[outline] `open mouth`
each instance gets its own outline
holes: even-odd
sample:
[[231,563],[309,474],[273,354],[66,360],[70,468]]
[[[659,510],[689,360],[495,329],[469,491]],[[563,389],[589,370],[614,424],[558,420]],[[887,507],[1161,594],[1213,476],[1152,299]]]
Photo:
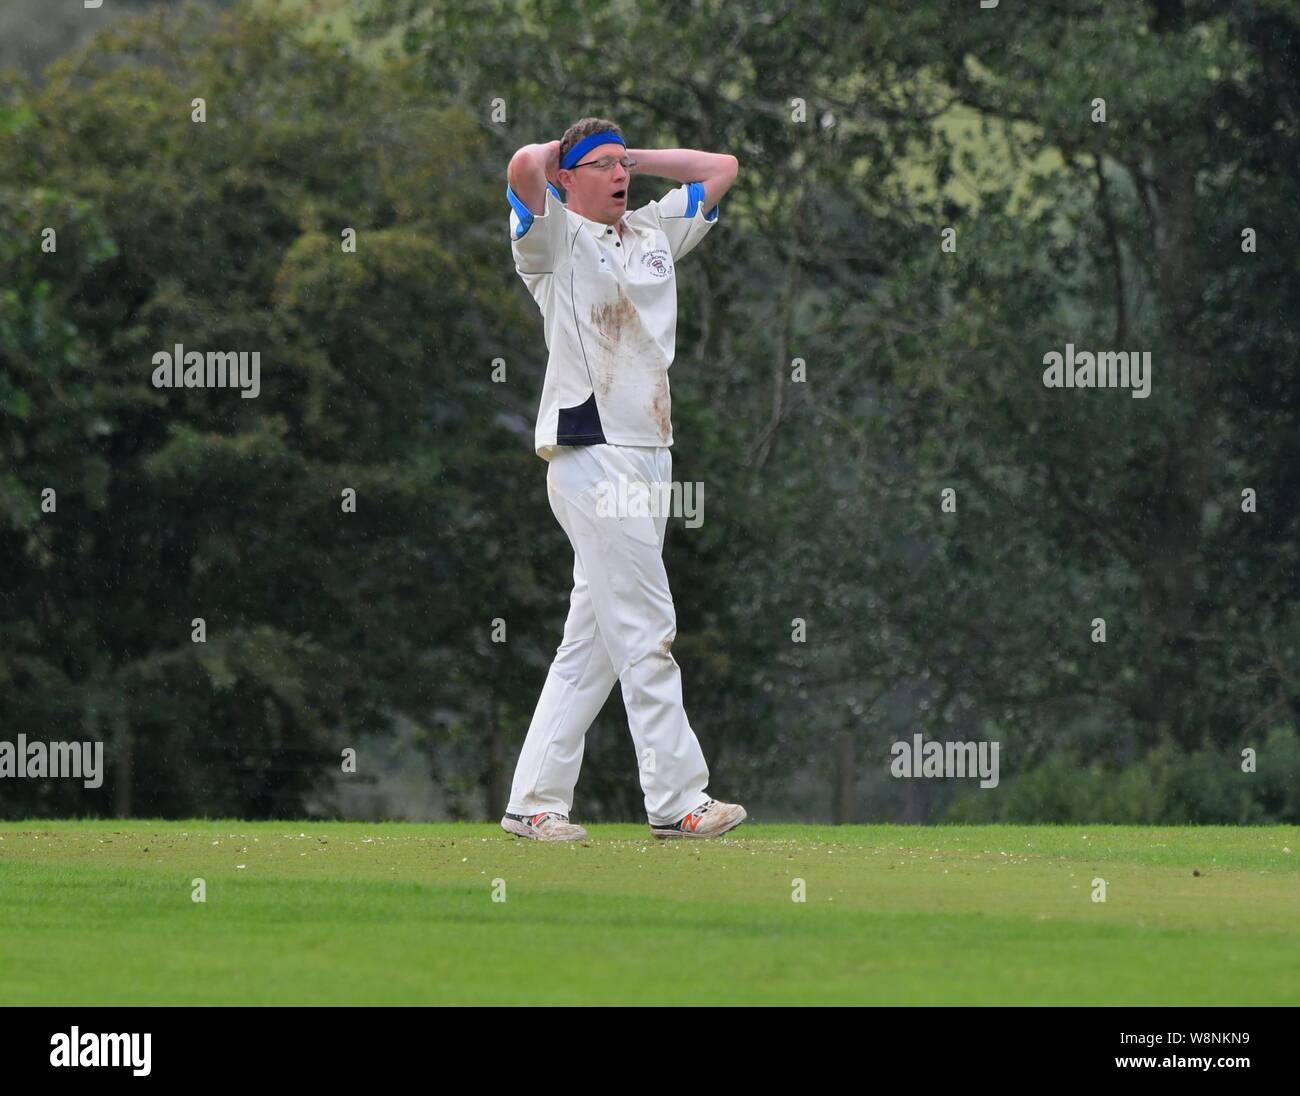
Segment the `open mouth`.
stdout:
[[614,192],[612,196],[617,200],[626,200],[626,189],[621,189]]

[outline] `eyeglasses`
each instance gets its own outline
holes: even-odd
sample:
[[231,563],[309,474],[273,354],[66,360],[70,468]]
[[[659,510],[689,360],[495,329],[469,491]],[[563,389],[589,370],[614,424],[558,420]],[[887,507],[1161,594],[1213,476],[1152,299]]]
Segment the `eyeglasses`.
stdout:
[[597,171],[608,172],[617,163],[629,171],[637,165],[637,161],[629,157],[623,158],[603,157],[593,161],[588,161],[574,165],[574,169],[584,166],[593,166]]

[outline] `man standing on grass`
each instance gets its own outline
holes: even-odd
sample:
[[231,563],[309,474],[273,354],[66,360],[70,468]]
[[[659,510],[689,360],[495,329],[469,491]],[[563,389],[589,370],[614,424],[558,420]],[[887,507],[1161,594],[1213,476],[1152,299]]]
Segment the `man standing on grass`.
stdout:
[[[738,164],[732,155],[686,150],[628,150],[619,127],[606,119],[586,118],[569,127],[560,141],[525,146],[514,154],[508,168],[511,238],[516,269],[541,310],[549,356],[536,430],[536,453],[548,462],[549,504],[575,550],[574,583],[563,639],[547,677],[518,760],[503,829],[537,840],[576,840],[587,833],[568,819],[587,731],[616,681],[620,682],[652,833],[657,837],[711,837],[733,829],[747,817],[744,808],[707,797],[708,767],[683,707],[680,671],[670,651],[676,632],[675,611],[661,555],[668,516],[652,506],[652,517],[606,512],[610,497],[665,497],[672,481],[668,370],[675,353],[676,299],[675,264],[696,246],[717,220],[719,202],[735,180]],[[630,213],[627,192],[633,175],[645,173],[684,184]],[[568,204],[561,201],[555,183],[564,186]]]

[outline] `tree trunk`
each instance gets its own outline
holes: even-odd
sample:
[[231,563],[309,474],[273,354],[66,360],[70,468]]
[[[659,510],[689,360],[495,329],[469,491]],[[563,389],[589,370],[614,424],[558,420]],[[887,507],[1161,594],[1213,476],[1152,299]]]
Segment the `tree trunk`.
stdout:
[[123,721],[116,736],[116,746],[117,762],[113,788],[114,810],[116,816],[120,818],[131,817],[133,797],[133,742],[129,723]]
[[484,778],[485,784],[487,811],[490,820],[500,819],[505,812],[506,805],[505,772],[505,744],[503,732],[498,718],[496,697],[489,690],[488,699],[488,760]]
[[834,749],[835,767],[835,780],[833,802],[833,819],[835,824],[851,824],[855,819],[855,791],[856,779],[853,735],[849,730],[841,730],[835,733]]
[[905,783],[904,823],[909,824],[922,825],[928,823],[932,790],[930,781],[926,779],[907,779]]
[[1196,680],[1195,626],[1201,516],[1206,502],[1214,456],[1214,377],[1199,339],[1198,324],[1202,309],[1203,278],[1195,226],[1195,166],[1183,154],[1169,150],[1156,169],[1155,241],[1159,293],[1168,339],[1164,362],[1153,363],[1153,392],[1165,384],[1168,396],[1186,402],[1186,411],[1165,442],[1148,506],[1149,525],[1145,542],[1142,600],[1147,654],[1142,670],[1143,694],[1136,699],[1136,712],[1159,733],[1167,732],[1186,749],[1199,742],[1199,729],[1189,723],[1185,701]]

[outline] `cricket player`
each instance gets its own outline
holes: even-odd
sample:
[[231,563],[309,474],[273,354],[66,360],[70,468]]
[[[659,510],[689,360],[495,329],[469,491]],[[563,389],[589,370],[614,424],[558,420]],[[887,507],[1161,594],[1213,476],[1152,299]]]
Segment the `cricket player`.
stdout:
[[[545,682],[516,767],[503,829],[518,836],[547,841],[584,839],[587,831],[568,820],[587,730],[618,680],[638,761],[648,823],[656,838],[711,837],[730,831],[747,817],[743,807],[709,798],[707,765],[683,707],[680,671],[670,650],[676,633],[675,610],[661,554],[668,520],[663,506],[610,508],[610,498],[665,498],[672,481],[669,369],[675,354],[676,266],[704,237],[718,218],[718,204],[735,180],[739,163],[730,155],[683,149],[629,150],[619,126],[605,119],[583,118],[558,140],[519,148],[507,168],[511,242],[517,271],[541,310],[549,356],[536,427],[536,453],[546,461],[549,504],[574,549],[574,582],[564,635]],[[681,185],[629,213],[629,184],[638,173],[660,176]]]

